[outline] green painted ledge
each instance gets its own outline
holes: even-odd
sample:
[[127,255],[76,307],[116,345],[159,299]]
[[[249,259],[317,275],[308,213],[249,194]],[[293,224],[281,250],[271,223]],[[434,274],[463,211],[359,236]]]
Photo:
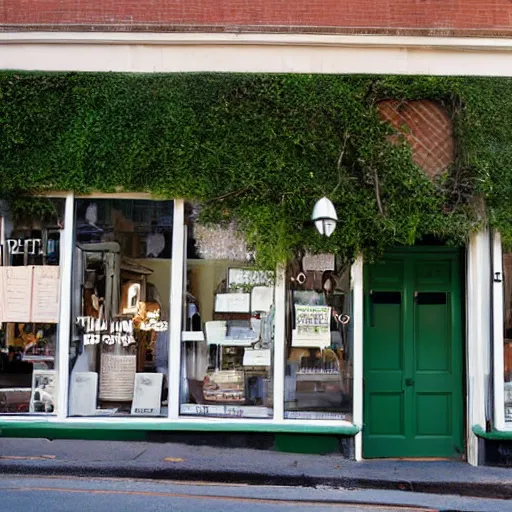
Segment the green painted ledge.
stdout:
[[58,422],[38,419],[33,421],[27,420],[22,421],[0,420],[0,437],[64,439],[113,440],[145,440],[150,432],[248,432],[291,434],[316,434],[352,436],[359,432],[359,428],[354,425],[344,425],[334,426],[330,425],[278,424],[267,423],[263,421],[239,424],[235,420],[206,423],[197,421],[156,421],[152,423],[129,420],[122,422],[95,421],[86,423],[70,420]]
[[472,428],[473,433],[477,436],[485,439],[492,440],[512,440],[512,431],[500,431],[494,430],[490,432],[486,432],[482,427],[478,425],[474,425]]

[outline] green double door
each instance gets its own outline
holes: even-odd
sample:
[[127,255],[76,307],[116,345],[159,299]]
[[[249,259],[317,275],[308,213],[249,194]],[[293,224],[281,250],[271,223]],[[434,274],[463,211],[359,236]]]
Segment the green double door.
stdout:
[[363,456],[367,458],[384,457],[461,457],[463,453],[463,356],[461,294],[459,253],[451,250],[413,251],[395,252],[378,262],[365,267],[364,389]]

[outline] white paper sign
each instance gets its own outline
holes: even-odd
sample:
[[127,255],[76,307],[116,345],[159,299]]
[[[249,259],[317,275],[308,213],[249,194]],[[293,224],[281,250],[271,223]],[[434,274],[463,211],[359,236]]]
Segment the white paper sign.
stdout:
[[269,287],[257,286],[252,289],[251,294],[251,312],[269,312],[271,307],[273,303],[274,295],[274,287]]
[[159,373],[137,373],[135,377],[133,399],[131,410],[131,415],[150,416],[159,416],[161,411],[161,398],[163,378],[163,374]]
[[216,312],[237,313],[250,313],[250,294],[246,293],[227,293],[223,294],[216,294],[215,309]]
[[71,377],[70,392],[70,416],[91,416],[95,414],[97,406],[98,374],[95,372],[74,372]]
[[59,311],[59,290],[60,286],[59,275],[59,266],[33,266],[33,277],[32,306],[32,322],[41,323],[58,323]]
[[32,278],[33,266],[21,267],[1,267],[0,271],[1,275],[2,292],[3,316],[2,321],[7,322],[31,322]]
[[292,346],[297,347],[316,347],[323,348],[329,346],[331,342],[330,329],[331,308],[326,306],[309,306],[295,305],[296,316],[295,320],[296,326],[292,333]]
[[271,353],[270,349],[250,349],[246,348],[244,351],[243,364],[245,366],[271,366]]

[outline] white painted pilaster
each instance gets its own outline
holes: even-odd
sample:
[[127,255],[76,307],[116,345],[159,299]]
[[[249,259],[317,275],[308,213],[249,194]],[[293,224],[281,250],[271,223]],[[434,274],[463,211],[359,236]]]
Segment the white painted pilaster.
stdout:
[[69,369],[69,351],[71,331],[72,271],[74,247],[74,197],[73,193],[67,193],[65,201],[65,207],[64,228],[61,232],[60,237],[60,306],[58,330],[58,337],[56,363],[56,368],[58,377],[57,416],[60,420],[67,417],[68,413]]
[[[351,267],[351,282],[353,294],[353,309],[352,313],[353,333],[353,423],[361,429],[363,424],[363,339],[364,317],[364,300],[363,277],[363,257],[359,256]],[[355,436],[355,460],[362,460],[362,431]]]
[[286,270],[284,265],[279,265],[276,271],[275,288],[275,319],[274,342],[274,349],[273,388],[274,420],[281,421],[284,419],[284,391],[285,369],[286,328]]
[[180,199],[174,201],[174,216],[172,242],[172,253],[170,299],[170,313],[169,317],[170,325],[170,331],[169,336],[170,340],[169,355],[169,395],[168,399],[169,407],[169,419],[177,419],[179,416],[180,381],[181,355],[181,340],[182,322],[185,251],[186,242],[185,237],[185,215],[184,200]]
[[488,398],[488,386],[490,370],[491,318],[491,268],[490,235],[488,229],[484,229],[471,236],[468,246],[467,259],[467,301],[466,305],[467,331],[466,335],[467,343],[466,357],[467,379],[467,452],[468,462],[473,465],[478,465],[478,438],[472,433],[472,427],[477,425],[485,429],[486,419],[485,409]]

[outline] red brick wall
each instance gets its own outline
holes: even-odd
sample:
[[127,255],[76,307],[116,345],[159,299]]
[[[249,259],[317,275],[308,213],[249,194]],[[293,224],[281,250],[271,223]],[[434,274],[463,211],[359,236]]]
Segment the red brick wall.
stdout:
[[441,174],[453,163],[455,155],[455,148],[452,121],[446,109],[438,103],[428,100],[403,101],[393,100],[385,100],[377,104],[377,109],[380,117],[395,129],[396,134],[388,137],[389,142],[399,144],[403,138],[411,147],[413,161],[431,177]]
[[303,30],[307,27],[318,27],[323,31],[332,31],[338,29],[345,31],[380,32],[387,29],[394,33],[441,33],[452,34],[466,31],[499,34],[512,34],[512,0],[174,0],[0,0],[0,24],[5,29],[14,25],[30,27],[59,25],[78,26],[85,29],[101,24],[114,29],[152,29],[173,30],[208,26],[211,31],[223,27],[232,30],[238,26],[255,29],[266,27],[270,30]]

